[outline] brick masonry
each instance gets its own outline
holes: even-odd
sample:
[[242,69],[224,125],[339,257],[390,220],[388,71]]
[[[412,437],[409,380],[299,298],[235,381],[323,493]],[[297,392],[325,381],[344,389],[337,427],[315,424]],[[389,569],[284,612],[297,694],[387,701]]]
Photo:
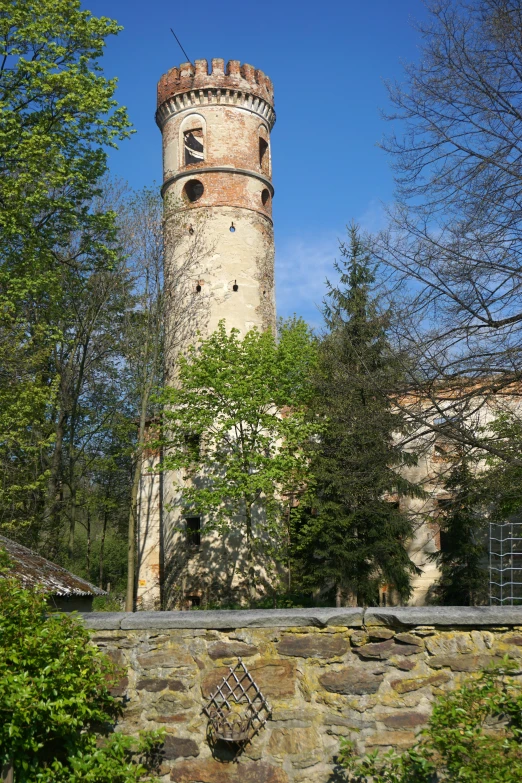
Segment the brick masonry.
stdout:
[[[122,730],[132,733],[148,728],[164,727],[167,733],[160,780],[190,783],[326,783],[335,780],[335,759],[341,735],[351,737],[362,750],[410,747],[427,722],[434,698],[506,654],[516,660],[522,658],[522,608],[406,608],[371,610],[349,609],[189,612],[151,612],[85,615],[85,623],[93,629],[93,641],[121,664],[125,671],[117,691],[127,702]],[[207,741],[207,720],[202,711],[206,699],[240,654],[273,709],[266,727],[254,738],[235,763],[220,750],[215,758]]]

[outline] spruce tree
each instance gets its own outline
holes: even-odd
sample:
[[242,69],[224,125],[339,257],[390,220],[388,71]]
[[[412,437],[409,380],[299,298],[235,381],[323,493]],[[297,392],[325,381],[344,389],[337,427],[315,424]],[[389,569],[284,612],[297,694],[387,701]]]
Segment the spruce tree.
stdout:
[[439,519],[441,538],[441,548],[433,557],[441,571],[441,575],[433,590],[434,596],[438,603],[452,605],[472,606],[486,603],[488,598],[488,578],[486,521],[479,508],[477,492],[478,484],[466,455],[460,453],[455,460],[444,483],[444,488],[449,496],[441,507]]
[[324,425],[322,433],[311,446],[311,464],[315,482],[315,499],[310,514],[302,519],[298,546],[305,586],[335,593],[336,603],[377,604],[379,599],[379,586],[386,585],[404,601],[411,593],[411,575],[417,571],[407,552],[407,543],[412,533],[412,523],[399,507],[399,498],[419,492],[400,473],[400,466],[415,463],[415,456],[399,449],[394,443],[394,435],[406,429],[400,415],[392,409],[387,392],[398,376],[397,364],[386,335],[386,316],[380,313],[372,289],[375,279],[374,264],[356,226],[349,228],[349,242],[340,244],[341,260],[334,265],[340,277],[337,285],[329,284],[324,310],[327,332],[321,344],[319,370],[315,379],[315,398],[311,414]]

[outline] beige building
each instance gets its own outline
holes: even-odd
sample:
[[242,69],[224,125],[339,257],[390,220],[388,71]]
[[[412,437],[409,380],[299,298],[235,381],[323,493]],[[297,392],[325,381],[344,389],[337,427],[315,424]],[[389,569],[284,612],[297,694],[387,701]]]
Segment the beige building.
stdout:
[[[175,384],[176,358],[195,340],[197,331],[208,336],[224,318],[227,328],[237,328],[242,335],[255,326],[262,330],[275,328],[274,254],[270,133],[275,122],[272,81],[261,71],[235,61],[212,60],[210,72],[206,59],[172,68],[159,81],[156,119],[163,139],[163,187],[165,226],[166,350],[166,383]],[[238,551],[237,542],[199,536],[200,518],[183,518],[174,476],[152,474],[148,469],[157,462],[157,455],[148,454],[142,479],[138,541],[138,608],[159,608],[163,589],[163,605],[196,606],[220,580],[230,584]]]

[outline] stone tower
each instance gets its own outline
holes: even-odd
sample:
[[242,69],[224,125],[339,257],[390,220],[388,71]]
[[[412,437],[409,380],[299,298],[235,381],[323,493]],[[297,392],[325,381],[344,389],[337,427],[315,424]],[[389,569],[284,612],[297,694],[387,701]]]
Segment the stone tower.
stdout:
[[[243,333],[254,326],[264,329],[275,328],[274,267],[270,133],[275,120],[272,83],[260,70],[230,60],[225,73],[224,60],[214,58],[210,75],[206,60],[196,60],[195,65],[188,63],[172,69],[159,80],[157,119],[163,138],[163,193],[166,224],[166,261],[171,273],[171,283],[180,283],[179,266],[189,260],[193,269],[186,268],[183,282],[189,299],[184,309],[190,311],[194,293],[200,293],[205,304],[198,308],[198,327],[209,333],[215,329],[220,319],[225,319],[228,328],[236,327]],[[181,338],[172,327],[177,351]]]
[[[213,332],[222,318],[228,329],[237,327],[242,335],[255,326],[262,330],[275,328],[274,254],[270,133],[275,121],[272,82],[261,70],[230,60],[225,70],[223,59],[213,59],[210,74],[206,59],[183,64],[168,71],[159,81],[156,120],[163,137],[163,194],[165,223],[166,355],[166,382],[175,384],[176,356],[195,340],[197,330],[204,336]],[[201,541],[186,558],[187,535],[173,532],[182,528],[168,475],[161,481],[145,474],[140,511],[138,605],[149,609],[158,604],[163,562],[165,582],[177,580],[188,603],[197,603],[202,592],[204,564],[212,561],[219,540]],[[193,529],[192,544],[201,540]],[[195,519],[185,524],[198,527]]]

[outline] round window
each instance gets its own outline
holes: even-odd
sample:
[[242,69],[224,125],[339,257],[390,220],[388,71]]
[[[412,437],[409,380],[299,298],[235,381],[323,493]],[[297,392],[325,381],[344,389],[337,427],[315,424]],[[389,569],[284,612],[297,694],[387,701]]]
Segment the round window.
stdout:
[[184,188],[184,195],[186,199],[190,202],[194,202],[200,199],[204,192],[204,187],[202,183],[198,180],[194,179],[187,182]]

